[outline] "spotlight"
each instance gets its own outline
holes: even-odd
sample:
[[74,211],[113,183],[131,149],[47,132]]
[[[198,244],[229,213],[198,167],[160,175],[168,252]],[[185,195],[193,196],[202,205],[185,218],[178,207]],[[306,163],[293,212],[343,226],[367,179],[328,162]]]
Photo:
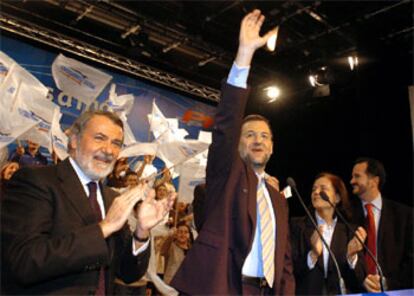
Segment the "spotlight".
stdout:
[[312,87],[315,87],[317,82],[316,80],[316,76],[314,75],[309,75],[308,78],[310,83]]
[[266,96],[269,98],[268,103],[272,103],[272,102],[276,101],[276,100],[280,95],[280,89],[276,86],[271,86],[267,87],[263,90],[266,92]]
[[310,83],[312,87],[316,87],[330,84],[332,81],[332,76],[329,72],[327,67],[326,66],[322,66],[315,71],[312,71],[308,77],[309,83]]
[[348,61],[351,71],[353,71],[355,67],[359,66],[358,65],[358,57],[356,56],[348,56]]

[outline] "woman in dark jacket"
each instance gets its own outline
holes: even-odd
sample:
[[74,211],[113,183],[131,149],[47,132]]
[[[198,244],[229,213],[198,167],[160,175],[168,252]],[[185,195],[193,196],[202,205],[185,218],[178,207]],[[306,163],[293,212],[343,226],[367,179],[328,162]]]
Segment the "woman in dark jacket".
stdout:
[[[363,248],[354,236],[358,235],[363,242],[366,236],[365,230],[360,227],[349,232],[343,222],[335,215],[335,211],[329,203],[321,198],[320,194],[323,190],[335,206],[345,217],[350,218],[348,194],[344,183],[340,177],[329,173],[321,173],[315,179],[312,190],[311,199],[311,210],[320,230],[335,256],[346,284],[347,291],[358,291],[363,278],[363,258],[359,253]],[[299,218],[292,219],[292,252],[294,264],[294,270],[296,281],[296,295],[325,295],[340,294],[338,275],[333,262],[328,252],[307,216]]]

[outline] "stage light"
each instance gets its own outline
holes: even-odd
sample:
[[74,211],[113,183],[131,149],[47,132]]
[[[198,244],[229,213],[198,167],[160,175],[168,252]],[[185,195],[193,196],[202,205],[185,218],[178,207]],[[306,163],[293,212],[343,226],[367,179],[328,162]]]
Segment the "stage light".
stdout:
[[332,78],[330,73],[328,73],[328,69],[326,66],[322,66],[315,71],[311,71],[308,77],[309,83],[310,83],[312,87],[316,87],[324,85],[327,85],[331,83]]
[[353,71],[356,66],[357,68],[359,61],[357,56],[348,56],[348,61],[351,71]]
[[316,79],[315,75],[309,75],[308,78],[310,83],[312,87],[315,87],[316,85]]
[[272,102],[276,101],[276,100],[280,95],[281,91],[280,90],[277,86],[270,86],[268,87],[267,87],[263,90],[266,92],[266,96],[269,98],[268,103],[272,103]]

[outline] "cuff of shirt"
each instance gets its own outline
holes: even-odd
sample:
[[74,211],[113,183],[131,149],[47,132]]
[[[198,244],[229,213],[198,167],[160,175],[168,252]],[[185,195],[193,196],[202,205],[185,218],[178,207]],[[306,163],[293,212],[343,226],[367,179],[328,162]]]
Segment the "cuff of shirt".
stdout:
[[249,74],[250,66],[245,67],[241,67],[239,66],[234,62],[231,69],[227,79],[227,83],[233,86],[241,88],[247,88],[247,79]]
[[311,251],[309,251],[307,257],[307,264],[309,269],[313,269],[315,267],[316,263],[316,262],[317,261],[313,262],[311,254]]
[[146,242],[141,246],[137,249],[136,250],[135,243],[134,239],[132,239],[132,252],[134,256],[136,256],[144,251],[148,248],[149,242],[150,241],[148,238],[147,242]]
[[356,264],[357,264],[358,259],[358,255],[355,255],[351,258],[347,258],[347,260],[348,264],[351,269],[355,269]]

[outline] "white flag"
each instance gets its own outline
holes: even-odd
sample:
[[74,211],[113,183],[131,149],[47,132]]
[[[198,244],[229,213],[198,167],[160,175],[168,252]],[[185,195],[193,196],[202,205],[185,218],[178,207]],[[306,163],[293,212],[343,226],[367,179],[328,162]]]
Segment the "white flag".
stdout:
[[52,64],[52,74],[57,88],[83,102],[88,106],[95,100],[112,78],[113,77],[97,69],[73,59],[65,57],[60,53]]
[[30,140],[46,148],[51,152],[52,151],[51,134],[52,121],[55,115],[60,112],[59,106],[51,101],[45,98],[45,92],[32,86],[22,82],[19,89],[19,92],[16,99],[16,105],[20,110],[31,114],[38,123],[32,128],[20,136],[19,139],[24,140]]
[[158,144],[156,143],[134,143],[134,144],[124,147],[117,158],[131,157],[134,157],[146,155],[155,155],[157,151]]
[[4,53],[5,52],[0,51],[0,86],[7,75],[8,73],[8,72],[13,64],[16,62]]
[[189,134],[185,129],[178,129],[178,119],[174,118],[166,118],[156,104],[154,99],[151,114],[147,115],[150,123],[150,129],[153,133],[154,137],[158,142],[163,143],[174,141],[181,141],[185,139],[183,138]]
[[66,159],[69,155],[67,150],[68,144],[68,137],[62,130],[60,124],[60,120],[63,114],[59,112],[55,113],[52,123],[51,136],[52,147],[53,149],[59,159],[62,160]]
[[121,115],[122,114],[126,116],[129,115],[134,103],[134,98],[133,94],[126,94],[119,96],[116,93],[116,84],[111,84],[110,93],[109,91],[108,105],[111,111],[117,114],[117,115]]
[[134,101],[134,97],[132,94],[128,94],[120,96],[117,96],[115,89],[116,89],[116,85],[112,84],[110,89],[109,96],[107,104],[110,110],[118,115],[123,122],[124,128],[124,144],[128,146],[133,144],[137,142],[127,120],[127,116],[130,112],[133,106]]
[[165,162],[170,164],[170,166],[175,166],[179,165],[201,153],[207,149],[209,145],[205,143],[195,140],[187,140],[183,141],[175,141],[167,143],[163,143],[158,146],[157,156]]
[[29,72],[16,63],[14,63],[9,69],[5,78],[0,86],[0,106],[6,109],[11,110],[16,102],[17,95],[22,84],[24,82],[26,86],[28,86],[34,90],[36,96],[46,97],[49,91],[40,81]]
[[[17,96],[13,104],[13,108],[0,108],[0,147],[3,147],[7,145],[27,131],[43,121],[44,113],[46,108],[42,108],[51,102],[46,100],[44,92],[40,89],[28,85],[24,82],[20,81]],[[39,100],[40,100],[46,104],[44,105],[35,104]]]
[[201,165],[196,162],[190,161],[181,165],[179,170],[180,174],[180,179],[179,183],[178,196],[179,201],[187,203],[191,203],[193,200],[193,195],[194,189],[197,185],[205,182],[205,171],[206,167]]

